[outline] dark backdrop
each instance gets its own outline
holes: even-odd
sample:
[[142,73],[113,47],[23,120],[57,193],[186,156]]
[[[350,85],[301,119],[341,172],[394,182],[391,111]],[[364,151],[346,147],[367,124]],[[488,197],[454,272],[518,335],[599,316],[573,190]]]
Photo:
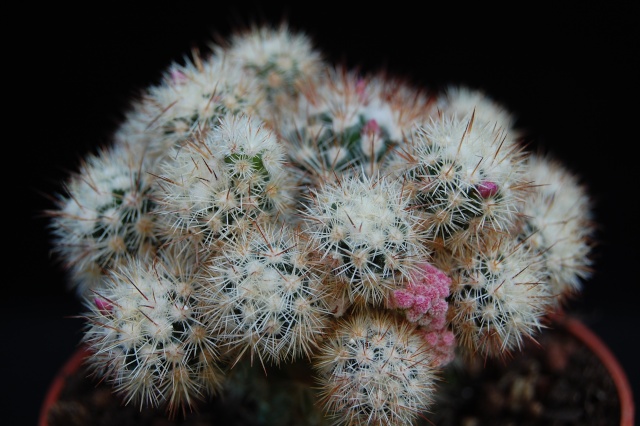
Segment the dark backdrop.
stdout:
[[11,31],[5,25],[4,84],[2,98],[4,121],[4,203],[6,277],[2,281],[1,311],[4,318],[2,353],[2,403],[16,425],[34,425],[48,384],[81,337],[82,321],[72,318],[82,310],[72,293],[67,292],[63,273],[49,256],[50,242],[46,220],[39,214],[51,205],[46,195],[54,192],[83,156],[107,141],[132,93],[151,84],[171,61],[180,60],[193,47],[205,45],[216,34],[226,36],[233,29],[256,21],[277,22],[286,18],[293,28],[307,32],[329,59],[372,70],[383,68],[433,89],[454,83],[479,88],[512,110],[528,133],[533,147],[540,145],[553,152],[584,180],[596,202],[595,216],[600,226],[594,276],[585,283],[582,297],[569,308],[586,321],[610,346],[627,371],[636,395],[640,392],[638,356],[640,290],[637,174],[638,114],[637,68],[632,64],[638,53],[635,12],[630,5],[548,6],[518,2],[505,8],[464,6],[457,2],[448,7],[426,2],[387,2],[350,7],[347,2],[254,2],[186,2],[153,2],[144,7],[132,3],[96,2],[77,7],[24,5],[4,18],[18,25]]

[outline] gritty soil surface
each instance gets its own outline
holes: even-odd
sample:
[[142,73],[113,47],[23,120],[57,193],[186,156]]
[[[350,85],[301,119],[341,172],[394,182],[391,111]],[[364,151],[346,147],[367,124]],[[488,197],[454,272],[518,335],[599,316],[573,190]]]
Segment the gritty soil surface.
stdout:
[[[528,342],[523,350],[504,360],[478,360],[468,363],[455,362],[449,365],[443,373],[431,413],[424,414],[417,424],[423,426],[611,426],[620,425],[620,403],[614,383],[597,357],[579,341],[559,328],[546,330],[538,336],[538,344]],[[70,377],[60,399],[51,409],[48,417],[50,426],[205,426],[215,425],[236,426],[302,426],[324,424],[323,420],[303,421],[298,417],[301,410],[295,408],[300,398],[300,390],[294,388],[278,393],[269,390],[266,381],[251,384],[252,396],[239,396],[236,392],[198,406],[198,411],[168,420],[163,409],[148,409],[140,410],[132,405],[123,405],[106,384],[99,384],[87,378],[86,370],[82,369]],[[270,409],[277,406],[286,408]]]
[[579,426],[620,426],[620,401],[614,382],[597,356],[580,341],[562,329],[546,329],[537,339],[537,343],[527,342],[524,350],[505,360],[477,360],[463,364],[454,362],[447,369],[440,385],[436,402],[420,425],[454,426]]

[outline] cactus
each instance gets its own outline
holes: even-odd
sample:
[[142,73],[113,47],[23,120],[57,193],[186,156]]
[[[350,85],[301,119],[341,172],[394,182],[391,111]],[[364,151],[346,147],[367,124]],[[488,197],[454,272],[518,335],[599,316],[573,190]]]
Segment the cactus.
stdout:
[[428,408],[437,376],[430,352],[425,348],[426,342],[409,323],[400,320],[389,313],[373,310],[355,314],[337,325],[334,332],[320,350],[315,365],[319,372],[322,399],[328,411],[346,424],[397,425],[411,425],[418,413]]
[[225,347],[238,359],[248,350],[252,363],[256,354],[262,364],[269,363],[278,364],[312,354],[318,340],[328,327],[329,311],[325,300],[328,293],[322,286],[322,269],[314,263],[311,251],[298,232],[285,227],[275,227],[271,224],[261,225],[256,223],[255,228],[226,243],[221,255],[211,258],[206,267],[209,272],[206,304],[210,306],[216,332]]
[[[591,199],[577,177],[549,155],[528,152],[511,112],[480,90],[452,85],[439,92],[415,86],[386,72],[366,74],[327,62],[304,33],[281,26],[251,26],[202,52],[169,66],[158,83],[135,96],[108,145],[87,156],[69,177],[49,213],[54,250],[85,308],[83,341],[91,351],[88,363],[96,380],[107,380],[126,403],[165,408],[170,418],[223,394],[237,401],[261,399],[255,414],[274,423],[284,409],[297,424],[410,425],[430,408],[443,370],[454,360],[462,362],[473,354],[501,358],[521,349],[524,339],[535,339],[548,315],[578,293],[591,274],[594,224]],[[306,406],[292,409],[271,404],[291,404],[290,389],[297,389]]]
[[593,201],[588,197],[587,189],[577,176],[551,155],[547,153],[536,153],[529,156],[527,171],[535,185],[532,195],[526,198],[522,211],[519,227],[519,237],[527,247],[539,254],[543,259],[543,273],[553,296],[552,302],[556,305],[562,305],[580,292],[582,283],[592,275],[592,260],[589,254],[593,250],[595,224],[592,209]]
[[108,274],[106,286],[85,301],[87,308],[87,328],[82,338],[94,354],[88,362],[95,375],[106,378],[123,397],[126,403],[132,401],[143,406],[166,406],[170,417],[190,407],[196,399],[203,399],[217,392],[221,386],[223,374],[218,365],[219,355],[214,335],[208,332],[210,326],[197,268],[191,251],[176,250],[175,245],[160,252],[154,262],[143,262],[140,258],[130,257]]
[[254,25],[242,31],[236,31],[222,46],[218,44],[211,44],[212,51],[221,56],[227,57],[243,69],[254,78],[260,90],[260,97],[270,106],[263,112],[273,119],[279,118],[283,111],[294,105],[307,85],[316,83],[321,79],[324,66],[322,53],[314,48],[312,41],[307,35],[301,32],[294,32],[286,23],[282,23],[277,27],[258,26]]
[[389,169],[407,182],[406,186],[415,209],[422,214],[427,237],[432,245],[450,248],[454,252],[466,247],[474,247],[493,234],[506,232],[514,226],[526,186],[523,147],[509,143],[509,130],[476,120],[473,112],[469,115],[451,117],[446,115],[433,117],[421,123],[411,139],[390,162]]
[[343,287],[350,301],[376,305],[382,304],[389,296],[391,291],[399,286],[428,254],[418,229],[418,219],[408,207],[408,201],[404,196],[401,183],[396,180],[370,179],[365,176],[346,176],[333,182],[327,182],[318,190],[312,193],[305,207],[304,215],[308,225],[307,229],[313,249],[319,252],[318,256],[327,262],[333,274],[344,283]]
[[523,339],[535,336],[542,329],[544,315],[551,300],[550,288],[543,279],[539,255],[514,239],[497,238],[487,243],[477,250],[436,258],[433,263],[452,279],[450,300],[449,321],[456,337],[460,351],[467,355],[474,354],[488,355],[494,357],[507,355],[511,351],[521,349]]
[[125,119],[115,132],[114,137],[115,143],[125,145],[144,158],[146,168],[152,170],[173,148],[178,147],[194,133],[216,125],[219,118],[228,114],[249,113],[254,115],[263,103],[256,80],[245,74],[240,65],[221,56],[208,56],[194,53],[193,58],[185,58],[184,64],[173,62],[164,73],[160,83],[149,87],[133,99],[125,115]]
[[185,238],[192,237],[206,246],[210,246],[223,236],[236,231],[242,232],[253,220],[263,216],[278,217],[287,213],[287,206],[292,203],[294,183],[284,171],[284,151],[274,135],[259,119],[243,115],[228,114],[222,117],[211,130],[206,129],[189,138],[158,166],[160,175],[156,182],[156,198],[161,206],[159,212],[174,234]]
[[317,186],[324,180],[333,179],[335,173],[350,173],[354,170],[371,178],[378,174],[391,151],[403,144],[403,139],[412,133],[416,121],[426,116],[431,109],[432,102],[426,91],[412,86],[407,82],[381,73],[366,75],[338,66],[328,66],[319,84],[305,88],[303,96],[290,113],[280,120],[278,129],[284,140],[291,148],[292,163],[311,186]]
[[106,271],[117,268],[129,255],[151,260],[161,240],[161,231],[153,213],[155,202],[152,196],[151,179],[142,168],[142,160],[123,145],[102,147],[98,152],[90,154],[83,161],[78,170],[65,184],[65,192],[58,194],[55,209],[48,212],[52,218],[50,223],[54,237],[54,249],[70,273],[69,285],[82,295],[88,296],[103,285]]

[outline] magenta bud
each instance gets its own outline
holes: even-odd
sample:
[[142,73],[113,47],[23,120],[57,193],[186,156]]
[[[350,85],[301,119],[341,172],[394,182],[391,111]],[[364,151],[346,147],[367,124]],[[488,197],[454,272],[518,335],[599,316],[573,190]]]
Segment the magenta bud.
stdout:
[[498,186],[496,183],[489,181],[484,181],[477,186],[478,192],[479,192],[481,197],[485,199],[495,195],[498,191]]
[[100,298],[94,298],[94,303],[101,313],[105,314],[110,313],[113,307],[109,302]]
[[380,127],[375,119],[370,119],[363,127],[362,132],[363,134],[367,134],[376,135],[380,133]]

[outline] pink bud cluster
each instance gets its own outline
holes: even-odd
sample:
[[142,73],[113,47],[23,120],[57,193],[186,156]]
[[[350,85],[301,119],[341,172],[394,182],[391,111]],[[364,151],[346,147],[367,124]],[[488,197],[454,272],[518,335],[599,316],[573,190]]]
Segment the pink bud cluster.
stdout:
[[437,268],[430,264],[424,262],[419,273],[414,275],[414,277],[405,288],[394,291],[394,307],[400,309],[405,310],[406,317],[410,322],[417,323],[432,330],[442,329],[445,324],[448,305],[445,299],[449,294],[449,288],[451,280],[447,275]]
[[422,334],[427,343],[432,347],[435,357],[434,361],[439,365],[444,365],[453,359],[455,342],[454,334],[446,328],[446,316],[448,304],[445,298],[449,296],[451,280],[446,274],[431,264],[423,263],[420,270],[408,284],[405,288],[394,291],[392,303],[393,307],[404,311],[407,320],[422,327]]
[[453,332],[448,329],[444,328],[436,331],[423,331],[422,336],[429,346],[430,346],[434,364],[437,367],[443,366],[453,360],[455,356],[455,337]]

